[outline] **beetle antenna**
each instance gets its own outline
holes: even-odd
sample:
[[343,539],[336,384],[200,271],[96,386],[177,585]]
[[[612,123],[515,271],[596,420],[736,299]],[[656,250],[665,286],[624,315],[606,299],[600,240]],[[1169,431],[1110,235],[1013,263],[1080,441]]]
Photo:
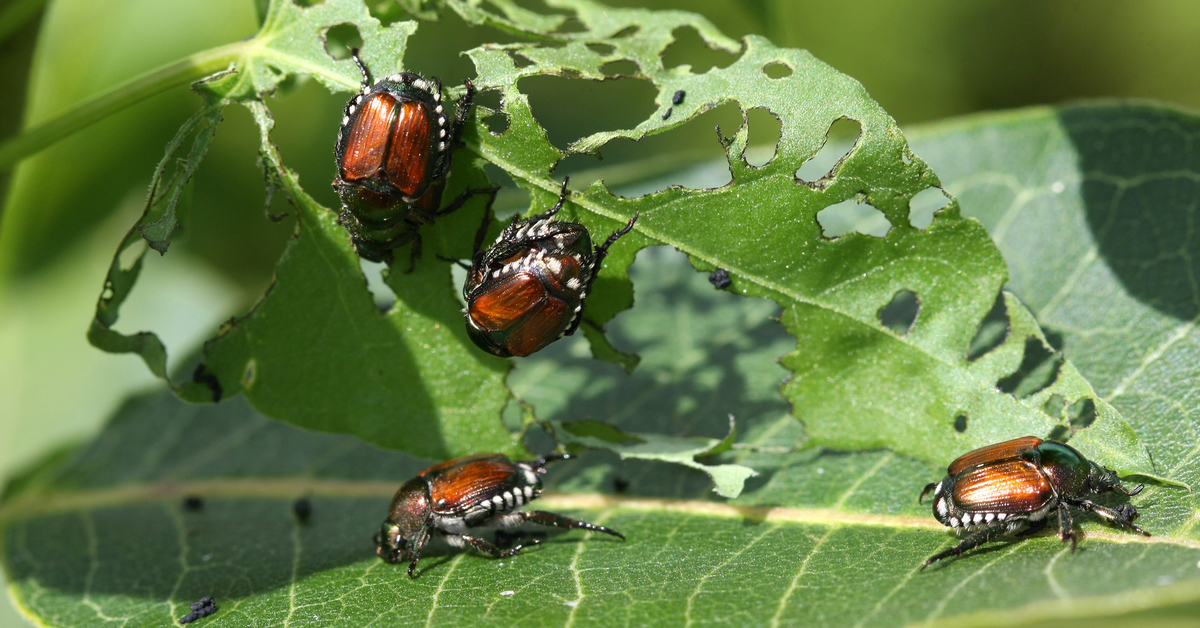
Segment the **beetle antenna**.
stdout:
[[543,216],[548,218],[554,215],[561,210],[568,194],[568,190],[567,188],[569,180],[569,176],[565,176],[562,183],[559,196],[557,202],[554,207],[547,211]]
[[352,58],[362,74],[363,80],[362,87],[365,88],[371,84],[371,78],[370,73],[361,59],[359,55],[359,48],[355,47],[350,49],[351,55]]
[[549,454],[538,458],[538,459],[529,464],[536,470],[542,471],[547,464],[563,460],[568,460],[573,457],[569,454]]

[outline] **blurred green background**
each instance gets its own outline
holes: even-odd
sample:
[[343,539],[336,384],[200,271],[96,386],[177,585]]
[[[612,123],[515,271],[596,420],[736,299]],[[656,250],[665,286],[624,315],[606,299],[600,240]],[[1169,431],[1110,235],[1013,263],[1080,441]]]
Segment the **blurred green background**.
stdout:
[[[1187,0],[972,1],[932,0],[916,3],[875,0],[808,2],[794,0],[610,0],[611,5],[698,10],[731,36],[761,33],[778,44],[805,49],[860,82],[904,126],[972,112],[1096,97],[1147,98],[1200,109],[1200,85],[1195,72],[1200,55],[1200,3]],[[52,449],[87,437],[126,394],[156,384],[135,357],[103,355],[83,338],[110,258],[121,236],[140,212],[150,174],[172,132],[198,107],[199,99],[181,87],[147,100],[31,157],[0,177],[4,201],[0,214],[0,480]],[[255,0],[12,0],[0,6],[0,137],[8,138],[140,73],[202,50],[253,35],[259,23]],[[255,163],[257,134],[245,110],[232,107],[193,186],[181,235],[165,258],[153,259],[123,314],[119,330],[156,329],[176,358],[193,350],[221,321],[247,308],[270,280],[272,265],[293,229],[292,221],[270,222],[263,218],[263,178]],[[633,126],[653,110],[655,91],[647,82],[627,77],[598,83],[539,76],[522,83],[538,118],[559,148],[595,131]],[[310,193],[332,207],[333,143],[345,98],[303,79],[267,100],[278,121],[273,138]],[[742,120],[736,108],[724,105],[670,132],[638,142],[621,140],[603,149],[604,161],[588,156],[569,157],[555,174],[576,173],[578,184],[602,175],[612,182],[620,173],[595,170],[658,156],[669,167],[723,155],[712,127],[731,133]],[[440,22],[422,24],[406,54],[406,66],[455,84],[472,75],[472,65],[458,52],[488,41],[512,41],[510,36],[466,25],[445,11]],[[689,63],[695,72],[731,63],[735,57],[706,49],[694,31],[682,31],[663,57],[668,67]],[[752,143],[770,144],[779,123],[756,111],[750,122]],[[375,14],[388,21],[404,17],[392,0],[371,0]],[[509,190],[500,199],[508,210],[524,206],[521,193]],[[0,605],[0,627],[19,621],[8,607]],[[277,197],[270,211],[288,212],[287,203]],[[481,103],[498,107],[496,96],[484,94]],[[524,7],[543,8],[541,0],[521,0]]]

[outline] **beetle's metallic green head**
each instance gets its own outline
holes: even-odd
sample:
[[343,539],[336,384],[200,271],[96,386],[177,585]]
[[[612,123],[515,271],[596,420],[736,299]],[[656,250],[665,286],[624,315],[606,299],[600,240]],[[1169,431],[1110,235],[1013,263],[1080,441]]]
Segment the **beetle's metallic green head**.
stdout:
[[1134,496],[1141,492],[1144,486],[1140,484],[1130,491],[1121,485],[1121,481],[1116,473],[1094,462],[1089,462],[1091,468],[1091,472],[1088,479],[1089,480],[1090,488],[1093,493],[1105,493],[1111,491],[1115,491],[1127,496]]

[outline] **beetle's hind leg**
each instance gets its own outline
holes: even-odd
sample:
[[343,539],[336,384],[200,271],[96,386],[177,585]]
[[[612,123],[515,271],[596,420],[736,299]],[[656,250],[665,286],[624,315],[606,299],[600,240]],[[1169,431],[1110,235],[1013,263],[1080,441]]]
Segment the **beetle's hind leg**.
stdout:
[[490,542],[482,538],[470,536],[465,535],[458,535],[461,541],[469,544],[478,550],[494,558],[504,558],[512,556],[516,554],[526,547],[533,545],[541,544],[539,539],[531,539],[527,542],[517,544],[507,549],[502,549]]
[[922,570],[929,565],[951,556],[960,557],[963,553],[990,541],[1010,530],[1008,525],[996,525],[970,535],[954,547],[936,554],[927,559],[921,566]]
[[543,511],[519,511],[513,514],[519,514],[522,521],[529,521],[543,525],[571,529],[583,529],[591,531],[602,532],[625,540],[625,536],[617,531],[601,526],[573,519],[554,513]]

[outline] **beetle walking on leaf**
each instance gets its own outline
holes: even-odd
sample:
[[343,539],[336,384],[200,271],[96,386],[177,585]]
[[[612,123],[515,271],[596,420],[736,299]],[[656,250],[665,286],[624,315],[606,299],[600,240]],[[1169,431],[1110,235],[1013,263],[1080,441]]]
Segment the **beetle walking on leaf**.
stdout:
[[1115,491],[1127,496],[1137,495],[1144,487],[1140,484],[1132,490],[1125,490],[1116,474],[1100,465],[1087,460],[1080,452],[1065,444],[1028,436],[980,448],[962,455],[950,464],[945,478],[924,488],[920,499],[933,492],[933,515],[942,524],[969,534],[955,547],[935,554],[923,563],[922,568],[950,556],[957,556],[1005,534],[1029,535],[1044,528],[1050,515],[1057,514],[1059,521],[1059,535],[1063,542],[1071,541],[1073,550],[1081,534],[1074,527],[1070,509],[1075,508],[1095,513],[1109,522],[1146,536],[1151,536],[1132,522],[1140,515],[1132,504],[1124,504],[1111,508],[1093,502],[1088,496]]
[[529,462],[513,462],[503,454],[476,454],[451,460],[429,467],[399,488],[389,509],[389,515],[375,539],[378,554],[389,563],[409,562],[408,573],[412,578],[423,548],[432,536],[440,536],[455,548],[470,545],[494,558],[512,557],[526,546],[519,544],[505,550],[482,538],[467,533],[469,529],[482,527],[513,528],[527,521],[543,525],[602,532],[625,540],[623,535],[611,529],[544,511],[519,511],[515,509],[539,497],[542,489],[541,477],[548,463],[569,458],[567,454],[548,456]]

